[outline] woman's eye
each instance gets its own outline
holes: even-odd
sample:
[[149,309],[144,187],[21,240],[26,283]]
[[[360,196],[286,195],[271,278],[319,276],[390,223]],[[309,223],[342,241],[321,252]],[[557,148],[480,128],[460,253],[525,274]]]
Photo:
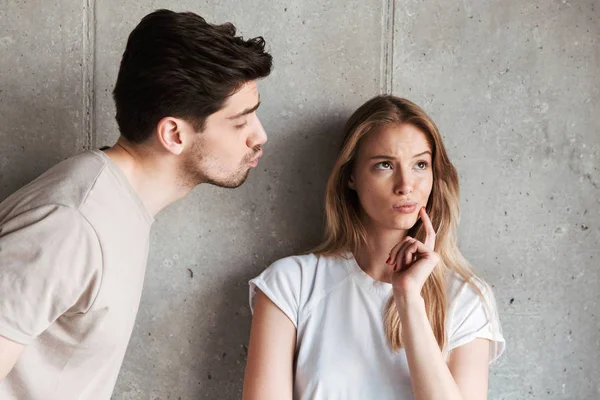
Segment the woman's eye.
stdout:
[[428,163],[424,161],[419,161],[416,165],[418,169],[422,169],[423,170],[427,168],[428,167]]
[[391,163],[387,162],[381,162],[375,165],[376,169],[390,169],[391,167]]
[[240,129],[247,125],[247,121],[241,124],[237,125],[235,125],[236,130],[237,129]]

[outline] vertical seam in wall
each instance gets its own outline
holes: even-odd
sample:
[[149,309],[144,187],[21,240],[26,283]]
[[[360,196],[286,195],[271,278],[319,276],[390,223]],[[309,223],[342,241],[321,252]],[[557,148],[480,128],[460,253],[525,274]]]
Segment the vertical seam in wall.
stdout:
[[95,70],[95,31],[96,27],[95,4],[95,0],[83,0],[83,58],[82,66],[83,70],[82,79],[83,86],[82,90],[83,96],[83,109],[82,124],[86,137],[85,148],[90,149],[96,147],[95,118],[94,74]]
[[388,94],[392,92],[393,84],[393,64],[394,42],[394,26],[395,0],[382,0],[382,28],[381,51],[380,74],[380,94]]

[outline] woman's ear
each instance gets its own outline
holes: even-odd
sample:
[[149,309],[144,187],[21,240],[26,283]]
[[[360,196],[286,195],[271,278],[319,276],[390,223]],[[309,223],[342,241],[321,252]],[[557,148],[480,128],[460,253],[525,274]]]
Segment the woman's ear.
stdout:
[[352,174],[351,174],[348,180],[348,187],[353,190],[356,190],[354,179]]

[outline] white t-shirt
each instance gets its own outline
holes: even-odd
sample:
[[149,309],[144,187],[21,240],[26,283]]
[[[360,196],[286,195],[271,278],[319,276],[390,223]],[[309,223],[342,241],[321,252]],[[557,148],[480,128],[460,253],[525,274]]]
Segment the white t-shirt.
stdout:
[[[295,360],[294,399],[361,400],[414,399],[405,350],[394,352],[388,343],[384,329],[384,315],[386,304],[391,294],[391,284],[374,280],[360,268],[352,255],[323,257],[311,254],[284,258],[274,263],[259,276],[250,281],[250,306],[254,309],[254,299],[258,288],[288,316],[297,329]],[[501,331],[492,292],[487,286],[480,286],[489,305],[487,313],[483,300],[472,287],[453,274],[447,285],[448,307],[447,320],[448,344],[446,353],[477,338],[490,339],[491,362],[495,361],[504,350],[505,344]]]

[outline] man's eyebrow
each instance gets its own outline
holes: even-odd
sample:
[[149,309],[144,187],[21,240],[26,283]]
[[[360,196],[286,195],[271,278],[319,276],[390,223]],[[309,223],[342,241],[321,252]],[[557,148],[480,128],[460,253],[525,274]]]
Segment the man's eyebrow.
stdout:
[[242,116],[250,114],[256,111],[259,107],[261,103],[259,98],[259,100],[258,103],[254,106],[248,109],[242,110],[244,111],[227,118],[231,120],[236,119]]

